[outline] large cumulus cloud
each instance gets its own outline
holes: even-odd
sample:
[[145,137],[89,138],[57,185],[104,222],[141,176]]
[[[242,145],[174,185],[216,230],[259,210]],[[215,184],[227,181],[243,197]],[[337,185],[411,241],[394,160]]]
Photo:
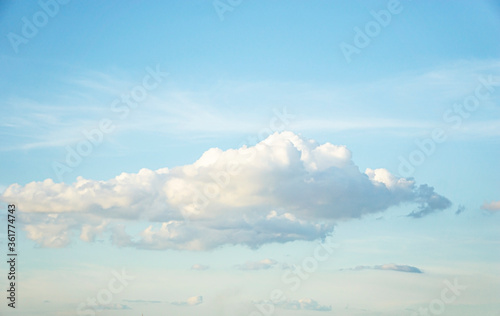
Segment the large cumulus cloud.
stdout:
[[[243,244],[253,247],[272,242],[282,242],[323,238],[331,232],[336,221],[356,218],[404,203],[416,210],[409,214],[413,217],[421,217],[450,206],[450,202],[427,185],[417,186],[412,179],[398,178],[385,169],[368,169],[363,172],[353,163],[350,151],[345,147],[328,143],[319,144],[312,140],[307,140],[291,132],[276,133],[254,146],[223,151],[215,147],[206,151],[195,163],[170,169],[166,168],[155,170],[143,169],[136,173],[124,173],[106,181],[97,181],[78,177],[74,184],[55,183],[50,179],[24,185],[13,184],[4,191],[1,200],[18,205],[29,237],[45,247],[61,247],[69,243],[73,234],[77,233],[82,240],[90,242],[99,235],[110,231],[112,241],[115,245],[159,249],[180,249],[203,250],[226,244]],[[140,234],[127,234],[127,224],[149,222]]]

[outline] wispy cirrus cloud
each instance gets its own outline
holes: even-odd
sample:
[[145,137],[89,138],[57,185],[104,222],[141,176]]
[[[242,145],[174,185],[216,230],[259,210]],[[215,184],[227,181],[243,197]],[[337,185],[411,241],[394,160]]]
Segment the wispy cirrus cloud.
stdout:
[[[229,132],[244,134],[252,133],[261,127],[261,117],[267,115],[270,104],[286,104],[288,109],[297,116],[289,128],[303,132],[324,131],[340,132],[365,131],[388,133],[402,137],[422,135],[443,122],[442,118],[431,111],[421,111],[421,104],[431,101],[443,109],[460,101],[473,90],[479,76],[492,75],[498,86],[500,81],[500,62],[496,60],[481,60],[473,62],[457,62],[414,74],[401,74],[368,83],[314,85],[288,82],[219,82],[197,89],[166,84],[153,92],[125,123],[111,108],[111,100],[122,97],[141,77],[122,79],[123,74],[116,70],[114,74],[91,71],[66,75],[60,81],[66,89],[56,89],[50,98],[44,97],[36,98],[14,97],[5,101],[4,121],[0,125],[0,134],[11,133],[12,143],[1,143],[0,150],[22,150],[70,145],[82,138],[81,131],[94,125],[104,117],[112,119],[117,125],[116,136],[127,132],[144,133],[152,132],[169,135],[177,135],[181,132],[187,137],[203,135],[218,137]],[[460,137],[477,138],[496,136],[500,135],[498,119],[492,119],[498,111],[493,104],[499,98],[497,94],[491,96],[489,103],[482,105],[482,113],[477,112],[474,122],[469,122],[458,130],[450,131]],[[241,107],[251,107],[253,111],[243,113],[237,109]],[[310,104],[305,112],[302,104]]]

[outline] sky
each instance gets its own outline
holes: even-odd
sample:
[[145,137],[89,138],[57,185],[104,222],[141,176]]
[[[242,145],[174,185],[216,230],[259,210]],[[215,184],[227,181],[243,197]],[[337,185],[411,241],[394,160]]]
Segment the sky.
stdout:
[[44,0],[28,2],[5,1],[0,4],[0,223],[7,228],[9,203],[15,205],[15,251],[9,251],[7,229],[0,233],[3,260],[0,269],[2,290],[8,291],[9,253],[16,253],[15,308],[2,298],[0,315],[142,315],[342,316],[500,315],[500,41],[500,5],[495,1],[264,1],[230,0],[85,2],[73,0]]

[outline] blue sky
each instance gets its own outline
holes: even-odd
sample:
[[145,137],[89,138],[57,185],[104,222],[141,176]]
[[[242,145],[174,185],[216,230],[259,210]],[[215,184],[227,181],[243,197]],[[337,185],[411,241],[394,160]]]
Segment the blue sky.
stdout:
[[[16,204],[19,263],[18,307],[14,312],[3,303],[0,310],[11,315],[164,315],[424,315],[500,315],[499,287],[500,129],[500,6],[493,1],[274,1],[212,1],[124,2],[86,3],[75,1],[6,2],[0,5],[0,110],[0,204],[7,214],[7,204]],[[6,246],[7,236],[2,232],[1,245]],[[2,264],[0,273],[7,274],[7,265]],[[98,299],[94,306],[86,300],[93,297]]]

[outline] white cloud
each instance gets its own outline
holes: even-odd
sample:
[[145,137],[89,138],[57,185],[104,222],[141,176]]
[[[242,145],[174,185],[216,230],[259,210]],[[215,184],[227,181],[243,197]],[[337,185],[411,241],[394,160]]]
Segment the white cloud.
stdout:
[[55,248],[67,246],[71,238],[69,238],[70,232],[66,223],[53,223],[49,224],[41,223],[39,224],[31,225],[31,224],[24,226],[27,233],[28,238],[37,241],[41,246],[48,247],[55,247]]
[[485,203],[481,206],[481,209],[487,210],[492,212],[500,210],[500,201],[491,201],[493,202]]
[[[398,178],[385,169],[371,169],[361,172],[351,159],[351,153],[344,145],[318,144],[312,140],[307,140],[291,132],[276,133],[254,146],[223,151],[217,148],[208,149],[195,163],[170,169],[164,168],[156,170],[142,169],[137,173],[125,173],[104,182],[78,177],[74,184],[55,183],[50,179],[40,182],[32,182],[22,186],[17,184],[9,185],[0,198],[5,201],[17,201],[29,238],[46,247],[63,247],[71,241],[72,231],[77,230],[81,240],[90,241],[107,231],[111,231],[113,243],[118,246],[131,246],[154,249],[186,249],[197,250],[210,249],[226,244],[241,244],[255,248],[267,243],[324,238],[332,231],[336,221],[360,217],[367,214],[383,211],[389,207],[406,203],[416,204],[417,208],[409,216],[421,217],[448,207],[451,203],[428,185],[417,186],[412,179]],[[137,235],[128,235],[127,223],[143,221],[152,223]]]
[[244,264],[237,265],[237,268],[241,270],[258,270],[267,269],[271,268],[277,264],[277,261],[276,261],[272,259],[266,259],[268,258],[258,261],[248,261]]

